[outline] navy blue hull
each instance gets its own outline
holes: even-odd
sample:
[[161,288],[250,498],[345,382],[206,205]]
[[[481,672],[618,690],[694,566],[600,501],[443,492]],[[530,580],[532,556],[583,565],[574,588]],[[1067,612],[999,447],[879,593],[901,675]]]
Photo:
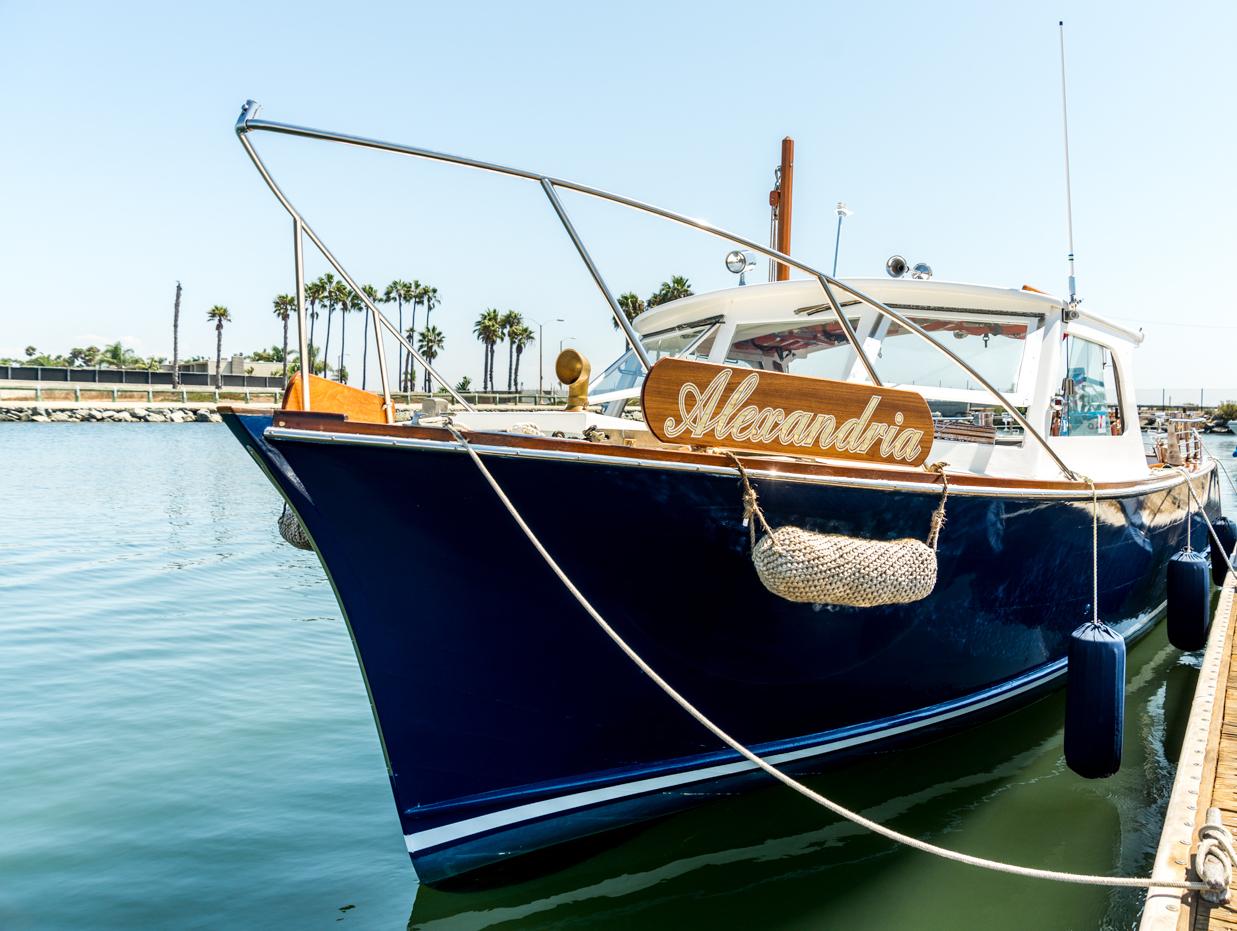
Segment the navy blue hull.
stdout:
[[[449,449],[262,437],[270,417],[226,415],[228,423],[297,510],[331,577],[356,645],[388,761],[392,786],[409,849],[422,880],[439,880],[519,853],[670,812],[766,778],[717,743],[626,659],[556,580],[466,457]],[[612,625],[659,673],[734,736],[792,769],[808,770],[1008,712],[1062,683],[1069,632],[1091,614],[1091,501],[958,494],[949,498],[935,592],[914,604],[865,609],[795,604],[768,593],[751,565],[736,478],[709,473],[539,458],[488,456],[487,465],[555,559]],[[1163,604],[1166,559],[1185,543],[1185,491],[1181,488],[1100,501],[1099,613],[1129,638],[1145,632]],[[878,539],[925,537],[937,494],[755,479],[769,522]],[[1209,472],[1196,479],[1196,492],[1218,514],[1218,489]],[[1205,544],[1205,527],[1196,515],[1193,540]]]

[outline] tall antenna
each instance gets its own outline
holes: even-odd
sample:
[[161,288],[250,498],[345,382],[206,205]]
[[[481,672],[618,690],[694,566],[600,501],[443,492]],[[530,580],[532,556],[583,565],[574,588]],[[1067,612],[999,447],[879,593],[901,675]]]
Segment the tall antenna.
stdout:
[[1059,21],[1061,57],[1062,89],[1062,104],[1064,136],[1065,171],[1067,202],[1067,213],[1069,282],[1070,302],[1077,303],[1074,262],[1074,247],[1072,225],[1072,200],[1070,182],[1069,151],[1068,142],[1068,121],[1066,95],[1066,81],[1063,21]]

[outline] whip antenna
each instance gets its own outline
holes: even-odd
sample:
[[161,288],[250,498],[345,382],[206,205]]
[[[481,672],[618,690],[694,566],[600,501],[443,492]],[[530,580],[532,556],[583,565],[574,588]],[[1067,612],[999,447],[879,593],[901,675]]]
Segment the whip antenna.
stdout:
[[1065,54],[1064,45],[1063,21],[1059,21],[1061,58],[1062,90],[1062,105],[1064,136],[1065,174],[1067,202],[1068,261],[1069,271],[1069,291],[1071,304],[1077,303],[1074,262],[1074,247],[1072,225],[1072,202],[1070,182],[1069,152],[1068,141],[1068,122],[1066,92]]

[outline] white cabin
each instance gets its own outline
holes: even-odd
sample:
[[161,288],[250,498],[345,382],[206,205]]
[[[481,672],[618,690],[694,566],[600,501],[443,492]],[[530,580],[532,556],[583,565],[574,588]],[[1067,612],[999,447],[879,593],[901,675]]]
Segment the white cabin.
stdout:
[[[955,353],[1004,396],[997,399],[952,359],[864,302],[835,289],[836,296],[866,354],[884,385],[920,392],[932,409],[998,405],[1025,408],[1026,418],[1071,469],[1099,481],[1132,480],[1149,474],[1134,394],[1133,353],[1143,336],[1083,309],[1066,321],[1066,300],[1042,292],[934,280],[853,277],[844,283],[906,316]],[[677,300],[639,315],[633,323],[652,361],[671,356],[847,381],[868,382],[867,372],[842,330],[818,281],[794,280],[724,289]],[[952,468],[980,473],[1053,480],[1061,471],[1038,443],[1018,429],[1001,430],[995,443],[936,438],[928,461],[946,460]],[[592,382],[589,401],[606,404],[606,414],[617,415],[627,398],[639,396],[643,374],[634,353],[629,351]]]

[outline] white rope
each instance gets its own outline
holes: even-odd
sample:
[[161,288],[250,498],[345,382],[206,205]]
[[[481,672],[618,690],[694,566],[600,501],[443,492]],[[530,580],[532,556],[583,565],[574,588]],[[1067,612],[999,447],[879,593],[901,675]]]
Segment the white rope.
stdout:
[[[1237,494],[1237,481],[1221,463],[1220,459],[1213,455],[1203,444],[1200,436],[1198,445],[1206,454],[1216,462],[1216,470],[1225,476],[1233,488],[1235,494]],[[1221,546],[1221,552],[1224,556],[1230,573],[1234,573],[1234,583],[1237,587],[1237,574],[1234,570],[1232,559],[1233,555],[1237,553],[1237,545],[1232,553],[1226,553]],[[1214,539],[1218,540],[1204,509],[1203,513]]]
[[513,518],[553,572],[597,624],[630,659],[670,697],[701,724],[733,750],[782,783],[837,815],[880,835],[912,848],[958,862],[1009,874],[1080,884],[1145,888],[1174,888],[1205,891],[1211,887],[1205,882],[1180,881],[1089,875],[1031,868],[1002,863],[945,849],[885,827],[828,799],[784,773],[728,734],[696,708],[648,665],[602,617],[552,558],[470,445],[450,423],[447,428],[458,440]]
[[[1184,483],[1191,497],[1198,506],[1210,532],[1212,540],[1219,542],[1218,536],[1215,532],[1203,506],[1196,496],[1189,477],[1183,469],[1176,469],[1184,476]],[[1224,559],[1229,571],[1234,577],[1237,586],[1237,576],[1230,555],[1224,551],[1222,546],[1218,546],[1219,550]],[[1187,550],[1190,550],[1190,520],[1187,516]],[[1216,469],[1220,468],[1218,460]]]
[[1093,611],[1092,624],[1096,627],[1102,626],[1098,614],[1098,503],[1096,486],[1091,478],[1081,474],[1079,477],[1091,488],[1093,503],[1093,592]]

